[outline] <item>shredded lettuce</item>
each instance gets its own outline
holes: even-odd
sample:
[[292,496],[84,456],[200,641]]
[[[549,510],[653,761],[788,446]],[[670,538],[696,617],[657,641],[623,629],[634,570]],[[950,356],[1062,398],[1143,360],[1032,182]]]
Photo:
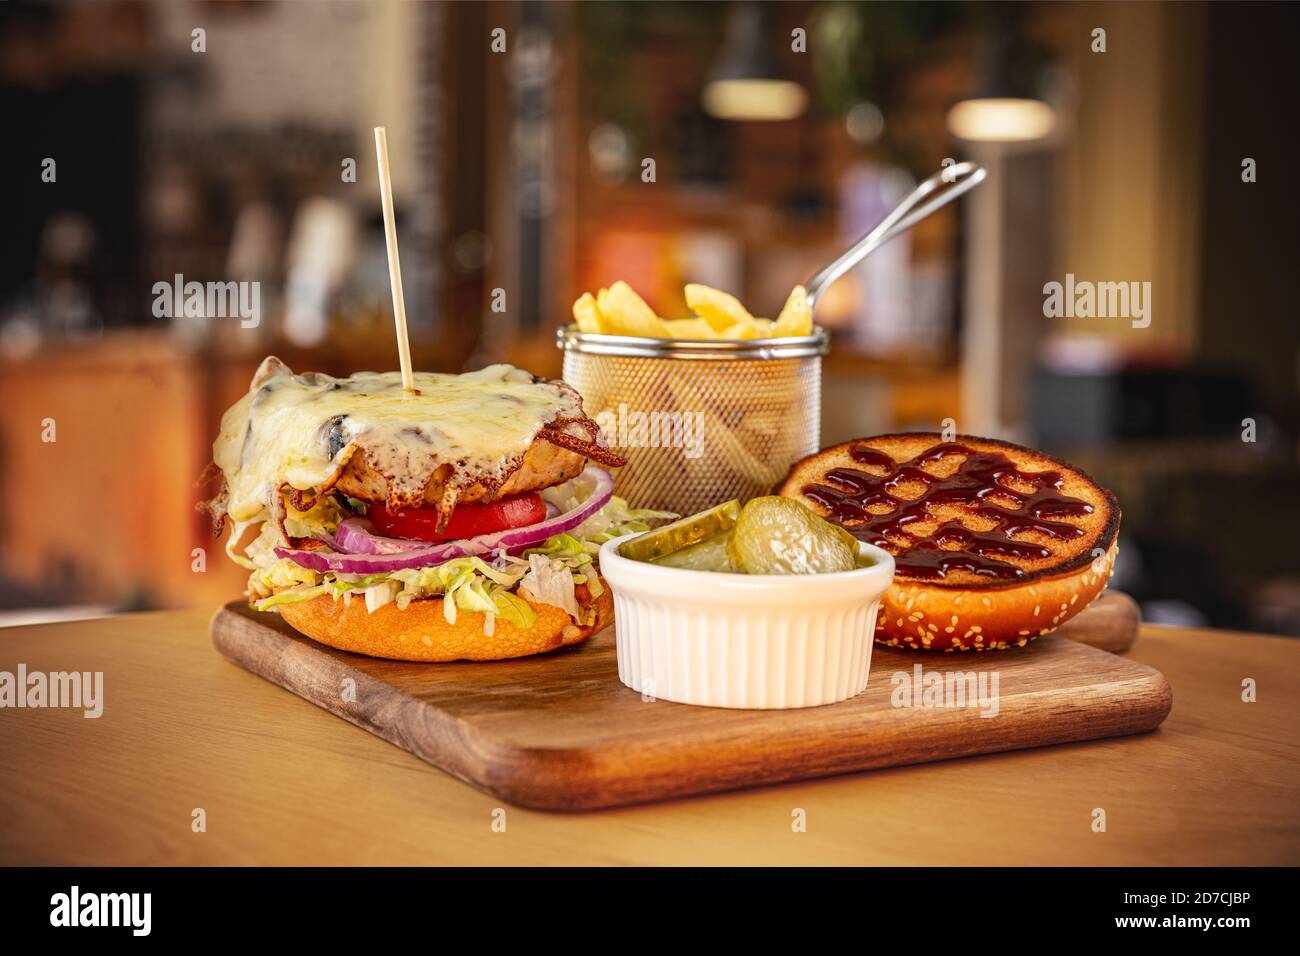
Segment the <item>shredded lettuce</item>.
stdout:
[[[606,505],[570,532],[571,536],[591,546],[592,553],[598,550],[601,544],[625,534],[651,530],[654,521],[675,519],[679,516],[674,513],[649,509],[632,509],[622,497],[614,496]],[[577,507],[579,503],[570,483],[542,492],[544,498],[550,491],[557,498],[564,494],[563,500],[548,499],[565,511]]]
[[320,531],[331,535],[335,532],[343,517],[339,507],[331,494],[321,494],[313,506],[308,512],[300,512],[293,508],[291,502],[286,495],[284,526],[286,534],[293,538],[318,538]]
[[598,544],[593,552],[591,545],[569,534],[560,534],[548,538],[542,545],[524,550],[525,557],[538,554],[562,560],[571,567],[577,567],[583,564],[591,563],[593,554],[599,550]]
[[390,575],[387,571],[363,576],[344,574],[328,574],[328,582],[331,588],[332,595],[336,599],[346,593],[358,590],[363,590],[380,582],[388,580]]
[[458,611],[498,616],[521,628],[530,626],[536,619],[536,613],[527,603],[518,599],[510,590],[523,578],[523,570],[513,566],[505,570],[492,566],[478,557],[466,557],[452,560],[432,567],[398,570],[390,576],[403,584],[401,608],[414,599],[440,594],[444,597],[444,615],[449,623],[455,623]]
[[320,583],[320,574],[310,569],[302,567],[287,559],[278,559],[268,566],[255,571],[250,577],[249,585],[252,592],[264,597],[278,591],[299,586],[313,586]]
[[[266,512],[264,508],[260,515],[250,520],[235,523],[225,545],[226,554],[240,566],[252,571],[264,570],[279,561],[272,549],[286,544],[275,522],[266,519]],[[284,497],[285,516],[283,529],[289,538],[320,538],[322,534],[333,535],[344,516],[333,496],[327,494],[321,496],[309,511],[301,512],[294,509],[288,497]],[[239,548],[239,544],[248,528],[261,522],[260,534],[244,548]]]
[[567,612],[577,622],[584,617],[576,597],[574,576],[570,568],[563,562],[539,553],[532,553],[529,558],[529,568],[519,585],[519,591],[533,601],[558,607]]
[[309,600],[326,593],[328,589],[326,585],[321,584],[313,587],[299,587],[281,591],[268,597],[255,601],[252,606],[259,611],[267,610],[273,607]]
[[514,593],[497,587],[491,594],[498,608],[497,615],[520,628],[530,627],[536,620],[537,614],[534,608],[525,600]]
[[[586,566],[594,566],[593,556],[599,549],[599,543],[580,540],[567,533],[550,537],[541,547],[526,550],[523,555],[529,559],[531,569],[533,556],[545,557],[566,569],[574,586],[585,583],[592,598],[598,598],[605,592],[599,577],[596,573],[586,574],[581,571]],[[557,603],[545,599],[540,592],[535,592],[542,603]],[[573,617],[578,620],[579,614]]]
[[367,611],[372,613],[380,607],[393,602],[401,588],[400,582],[388,580],[371,586],[365,589],[364,595]]

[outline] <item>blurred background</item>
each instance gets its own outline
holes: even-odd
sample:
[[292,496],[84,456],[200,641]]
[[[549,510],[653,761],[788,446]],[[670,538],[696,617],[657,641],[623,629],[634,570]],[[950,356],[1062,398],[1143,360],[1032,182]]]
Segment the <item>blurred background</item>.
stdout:
[[[666,317],[686,316],[682,284],[699,281],[736,293],[755,315],[775,315],[790,290],[870,228],[915,184],[953,160],[974,159],[991,170],[987,183],[872,256],[818,303],[818,321],[834,332],[824,371],[823,443],[889,430],[955,428],[1039,445],[1082,467],[1116,492],[1125,511],[1116,584],[1140,599],[1148,620],[1300,634],[1300,323],[1289,291],[1297,248],[1293,200],[1286,201],[1300,81],[1286,5],[1159,3],[926,3],[238,2],[105,2],[0,5],[0,113],[9,132],[0,151],[0,623],[223,602],[239,595],[245,575],[221,556],[193,503],[219,419],[269,351],[298,368],[342,374],[397,365],[371,128],[387,125],[415,367],[453,372],[499,360],[558,375],[554,334],[579,294],[624,278]],[[1151,283],[1146,321],[1045,315],[1045,283],[1075,281]],[[183,280],[259,282],[259,321],[167,311],[153,287]]]

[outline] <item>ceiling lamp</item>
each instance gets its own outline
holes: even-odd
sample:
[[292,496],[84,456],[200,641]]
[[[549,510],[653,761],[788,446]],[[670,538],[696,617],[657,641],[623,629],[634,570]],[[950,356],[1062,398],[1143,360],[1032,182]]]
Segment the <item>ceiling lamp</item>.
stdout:
[[1042,73],[1033,62],[1033,53],[1016,41],[1017,31],[1009,16],[1000,16],[982,38],[978,87],[973,95],[956,103],[947,114],[947,126],[952,135],[961,140],[973,142],[1025,143],[1046,139],[1056,127],[1056,110],[1037,93],[1035,79]]
[[745,3],[733,8],[722,50],[718,60],[710,71],[702,96],[702,104],[708,113],[720,119],[738,121],[768,121],[793,119],[803,114],[809,98],[804,87],[785,76],[772,52],[767,11],[759,4]]
[[947,125],[953,136],[966,141],[984,141],[1009,143],[1034,141],[1046,138],[1055,127],[1056,114],[1054,109],[1044,101],[1028,98],[999,97],[967,99],[959,102],[952,107],[947,116]]

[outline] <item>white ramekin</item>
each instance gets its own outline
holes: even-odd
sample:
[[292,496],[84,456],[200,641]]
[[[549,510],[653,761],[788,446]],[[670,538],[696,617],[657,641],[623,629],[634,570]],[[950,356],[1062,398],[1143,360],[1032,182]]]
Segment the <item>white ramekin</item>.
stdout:
[[852,571],[813,575],[751,575],[685,570],[620,557],[616,548],[631,535],[605,543],[599,552],[600,572],[613,590],[619,680],[646,697],[706,706],[760,709],[796,708],[835,703],[857,695],[866,689],[877,614],[881,598],[894,576],[894,559],[884,550],[860,542],[861,553],[875,563]]

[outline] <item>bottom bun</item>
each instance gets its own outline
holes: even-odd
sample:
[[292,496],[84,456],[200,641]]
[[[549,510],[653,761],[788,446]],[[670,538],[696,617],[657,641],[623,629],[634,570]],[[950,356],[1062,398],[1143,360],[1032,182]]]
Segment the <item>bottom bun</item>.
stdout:
[[496,660],[535,655],[579,643],[613,621],[613,600],[608,588],[593,602],[597,618],[592,626],[577,626],[566,611],[547,604],[532,604],[538,618],[528,628],[520,628],[497,617],[492,635],[484,634],[485,614],[460,612],[452,625],[445,619],[442,598],[414,600],[404,610],[391,603],[369,612],[363,601],[353,599],[348,605],[327,595],[279,608],[285,621],[301,633],[329,647],[375,657],[412,661],[443,662],[458,660]]
[[1119,548],[1113,543],[1105,556],[1074,572],[1041,578],[1029,583],[1003,588],[961,587],[937,587],[926,582],[896,581],[886,590],[877,620],[876,642],[889,646],[923,650],[962,651],[1003,650],[1025,644],[1052,631],[1090,605],[1105,590]]

